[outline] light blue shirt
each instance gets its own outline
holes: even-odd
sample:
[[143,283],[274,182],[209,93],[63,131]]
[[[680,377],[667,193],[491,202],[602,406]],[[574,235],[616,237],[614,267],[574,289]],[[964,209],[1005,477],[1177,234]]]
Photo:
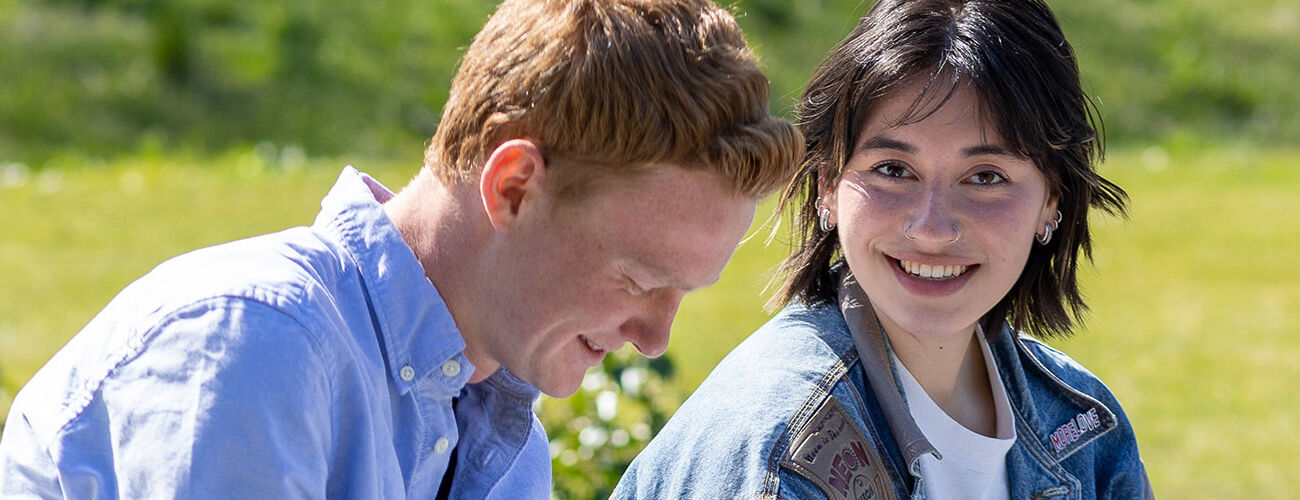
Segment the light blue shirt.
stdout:
[[[539,391],[502,369],[481,383],[466,384],[475,369],[463,355],[464,342],[437,290],[380,205],[393,194],[374,180],[348,166],[325,199],[314,225],[203,249],[169,260],[125,289],[33,377],[15,399],[0,441],[0,498],[434,498],[454,452],[457,456],[452,498],[548,498],[550,489],[550,460],[545,432],[531,409]],[[452,397],[460,397],[453,414]]]

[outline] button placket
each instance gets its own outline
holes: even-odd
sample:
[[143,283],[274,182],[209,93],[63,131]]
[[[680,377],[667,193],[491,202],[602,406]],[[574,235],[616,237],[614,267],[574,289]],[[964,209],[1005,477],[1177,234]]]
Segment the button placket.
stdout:
[[441,365],[441,370],[444,375],[448,377],[456,377],[461,371],[461,366],[459,362],[454,359],[452,359],[445,362]]

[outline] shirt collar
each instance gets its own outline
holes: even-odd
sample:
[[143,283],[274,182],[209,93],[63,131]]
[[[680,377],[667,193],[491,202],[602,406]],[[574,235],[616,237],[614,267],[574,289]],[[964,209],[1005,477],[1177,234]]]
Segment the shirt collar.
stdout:
[[456,361],[460,368],[454,372],[443,367],[437,379],[451,391],[460,391],[475,369],[463,355],[465,343],[436,287],[427,278],[422,266],[382,207],[382,203],[392,198],[394,193],[374,179],[348,165],[321,204],[322,208],[313,227],[336,237],[360,271],[373,321],[385,352],[388,372],[401,393],[405,393],[418,381],[450,361]]

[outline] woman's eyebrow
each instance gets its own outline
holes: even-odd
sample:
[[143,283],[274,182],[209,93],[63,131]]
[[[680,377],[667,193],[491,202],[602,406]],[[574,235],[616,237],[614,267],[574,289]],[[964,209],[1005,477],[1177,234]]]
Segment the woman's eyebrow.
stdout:
[[[882,135],[877,135],[866,140],[856,149],[856,153],[864,153],[871,150],[883,149],[898,151],[909,154],[918,154],[918,147],[903,141]],[[999,144],[985,143],[964,148],[960,151],[963,156],[969,157],[987,155],[1014,157],[1020,157]]]
[[962,155],[968,157],[972,156],[991,155],[1017,157],[1019,156],[1009,151],[1005,148],[999,145],[986,143],[980,145],[968,147],[961,150]]
[[918,151],[916,147],[903,141],[880,135],[865,140],[857,149],[856,152],[861,153],[875,149],[885,149],[894,150],[910,154],[914,154]]

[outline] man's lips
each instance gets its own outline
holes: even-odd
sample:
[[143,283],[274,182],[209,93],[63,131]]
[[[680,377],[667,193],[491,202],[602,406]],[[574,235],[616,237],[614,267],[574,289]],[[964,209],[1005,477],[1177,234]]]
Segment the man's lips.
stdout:
[[595,353],[603,355],[607,351],[604,347],[584,335],[579,335],[579,339],[582,340],[588,349]]

